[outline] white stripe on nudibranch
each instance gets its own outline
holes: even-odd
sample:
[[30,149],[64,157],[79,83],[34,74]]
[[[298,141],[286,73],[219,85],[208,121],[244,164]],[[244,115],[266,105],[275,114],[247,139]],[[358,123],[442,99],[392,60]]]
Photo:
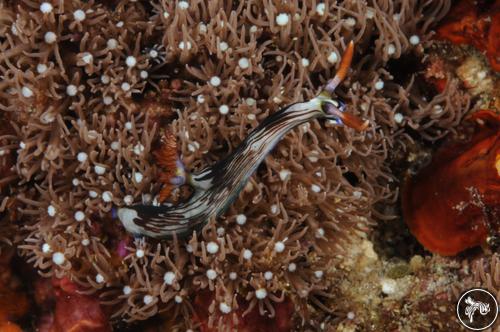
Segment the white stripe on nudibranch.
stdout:
[[[189,233],[194,228],[205,223],[211,218],[216,217],[225,210],[230,203],[238,194],[248,179],[265,157],[285,134],[295,127],[311,120],[325,115],[322,106],[324,102],[333,102],[330,98],[316,97],[309,101],[291,105],[266,119],[243,141],[241,146],[236,149],[237,153],[234,153],[227,158],[191,177],[190,182],[195,188],[195,192],[189,201],[174,207],[160,206],[143,206],[138,210],[134,206],[118,209],[118,216],[128,232],[159,238]],[[284,251],[284,244],[280,242],[275,249],[279,252]],[[143,210],[148,212],[141,216]]]
[[119,218],[124,226],[128,232],[135,234],[141,234],[143,230],[141,229],[143,228],[138,227],[134,221],[134,219],[140,219],[138,215],[137,211],[127,208],[120,208],[117,212]]

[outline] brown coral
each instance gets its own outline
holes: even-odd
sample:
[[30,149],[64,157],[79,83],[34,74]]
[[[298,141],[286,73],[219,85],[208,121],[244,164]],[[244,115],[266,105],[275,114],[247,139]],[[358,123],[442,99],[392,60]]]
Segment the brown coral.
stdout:
[[[112,5],[81,1],[36,3],[24,0],[0,5],[0,51],[0,117],[13,124],[15,133],[0,136],[1,147],[12,152],[16,180],[20,183],[2,189],[1,222],[6,219],[5,207],[10,204],[19,205],[14,241],[26,259],[44,275],[67,276],[112,307],[115,319],[141,320],[162,312],[172,313],[183,328],[191,328],[192,300],[201,289],[216,292],[210,311],[212,325],[225,320],[219,318],[237,309],[237,293],[262,314],[274,316],[274,305],[287,297],[297,306],[302,320],[314,314],[316,322],[333,313],[331,266],[341,260],[350,240],[368,229],[377,219],[393,217],[379,205],[394,202],[398,196],[389,166],[390,159],[416,137],[433,141],[442,137],[458,123],[470,104],[452,80],[440,95],[429,95],[421,90],[415,77],[407,79],[391,66],[406,57],[421,59],[430,26],[446,14],[451,2],[379,1],[369,4],[363,1],[325,2],[216,1],[140,2],[118,1]],[[188,238],[161,242],[149,239],[132,240],[112,217],[113,208],[139,201],[156,202],[161,189],[158,166],[152,152],[160,141],[160,125],[175,112],[177,118],[170,124],[186,168],[196,171],[230,154],[253,127],[286,104],[309,99],[335,73],[346,44],[353,39],[358,49],[346,84],[336,93],[348,103],[348,111],[370,120],[369,132],[360,133],[315,121],[291,132],[267,159],[223,218],[209,223],[200,233]],[[164,108],[144,103],[150,93]],[[170,81],[170,90],[166,91],[160,80]],[[0,184],[12,181],[3,175]]]

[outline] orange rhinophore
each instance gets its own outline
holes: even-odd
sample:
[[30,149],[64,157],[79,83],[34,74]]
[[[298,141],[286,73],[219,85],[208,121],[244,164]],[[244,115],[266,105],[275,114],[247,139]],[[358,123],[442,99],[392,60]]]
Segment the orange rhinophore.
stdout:
[[343,81],[346,76],[351,64],[354,53],[354,42],[350,41],[346,49],[339,66],[339,69],[333,79],[329,81],[324,89],[326,91],[330,94],[332,94],[338,85]]
[[165,136],[162,140],[162,146],[158,150],[154,151],[154,155],[157,163],[161,170],[159,174],[159,179],[163,186],[160,192],[159,199],[160,202],[164,202],[170,195],[174,187],[172,180],[176,175],[178,167],[177,162],[177,148],[176,139],[174,135],[170,131],[166,131]]
[[432,252],[444,255],[454,255],[468,248],[483,244],[489,235],[499,235],[500,203],[500,116],[492,111],[481,111],[472,115],[469,120],[474,121],[473,131],[467,141],[453,142],[446,143],[434,153],[432,162],[414,177],[407,180],[403,189],[402,203],[404,218],[412,233],[424,247]]
[[[334,77],[329,81],[327,83],[324,90],[328,95],[332,95],[335,90],[338,86],[345,78],[347,74],[351,64],[354,53],[354,42],[350,41],[347,47],[343,56],[340,64],[339,69]],[[345,125],[354,129],[358,131],[363,131],[368,127],[369,123],[367,120],[363,120],[354,115],[347,113],[345,113],[330,104],[325,106],[328,108],[327,113],[336,115]]]

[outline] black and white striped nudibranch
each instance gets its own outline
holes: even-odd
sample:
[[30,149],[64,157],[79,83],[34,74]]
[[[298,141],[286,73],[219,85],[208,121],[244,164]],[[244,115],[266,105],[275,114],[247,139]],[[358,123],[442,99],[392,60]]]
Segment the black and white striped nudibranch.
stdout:
[[344,113],[344,106],[341,102],[331,99],[331,94],[345,76],[350,65],[353,52],[353,45],[351,41],[342,60],[339,71],[318,96],[308,101],[290,105],[269,116],[253,130],[235,150],[231,155],[198,173],[191,176],[191,184],[194,188],[194,192],[188,201],[174,206],[158,206],[138,204],[118,209],[118,217],[128,232],[138,235],[143,235],[155,238],[168,238],[174,235],[179,236],[188,235],[194,230],[199,229],[211,219],[220,216],[239,194],[249,178],[268,154],[286,133],[295,127],[316,118],[330,119],[362,131],[369,124],[354,116]]

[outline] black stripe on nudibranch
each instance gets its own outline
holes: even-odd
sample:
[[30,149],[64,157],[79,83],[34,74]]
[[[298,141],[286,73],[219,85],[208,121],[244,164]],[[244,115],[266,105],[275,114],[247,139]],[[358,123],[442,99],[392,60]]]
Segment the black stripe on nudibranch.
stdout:
[[209,219],[219,217],[236,198],[248,179],[265,157],[285,134],[295,127],[316,118],[328,116],[323,109],[324,103],[330,103],[335,107],[335,103],[330,99],[322,96],[306,102],[293,104],[271,115],[261,122],[241,143],[228,157],[203,170],[199,173],[191,176],[192,181],[195,191],[188,201],[175,206],[164,206],[136,205],[119,209],[118,214],[121,221],[128,231],[158,238],[168,238],[174,235],[179,236],[192,234],[193,230],[198,229],[207,223]]
[[[239,194],[247,180],[262,161],[265,156],[284,135],[295,126],[320,116],[323,114],[320,107],[321,103],[308,101],[304,103],[295,103],[271,115],[259,124],[228,157],[192,176],[195,186],[195,192],[187,202],[174,206],[135,205],[120,209],[118,214],[125,227],[132,233],[140,233],[148,236],[161,238],[170,237],[174,234],[180,236],[192,233],[193,229],[204,225],[209,219],[219,217]],[[196,188],[196,182],[200,183],[209,184],[208,188]]]

